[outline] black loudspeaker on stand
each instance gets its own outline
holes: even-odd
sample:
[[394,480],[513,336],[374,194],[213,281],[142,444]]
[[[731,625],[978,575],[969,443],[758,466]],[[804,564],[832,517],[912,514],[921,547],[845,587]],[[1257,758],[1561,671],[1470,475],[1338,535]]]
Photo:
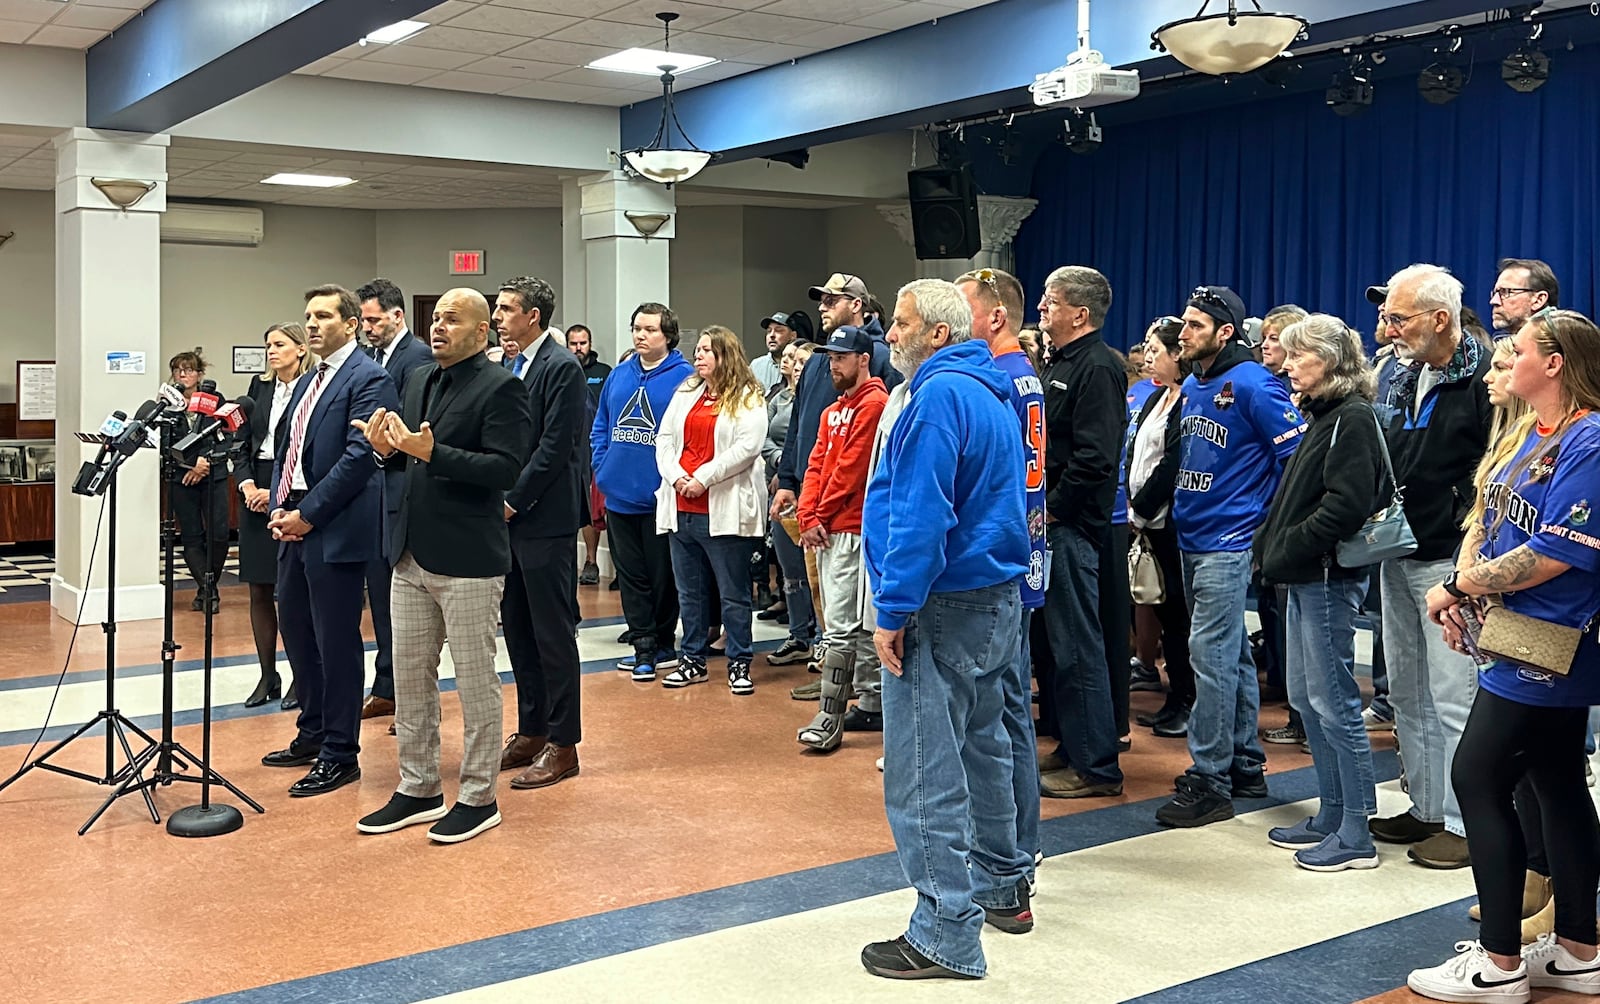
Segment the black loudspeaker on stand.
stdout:
[[982,246],[975,185],[969,168],[935,167],[908,171],[908,188],[916,258],[920,260],[941,259],[968,259],[977,255]]

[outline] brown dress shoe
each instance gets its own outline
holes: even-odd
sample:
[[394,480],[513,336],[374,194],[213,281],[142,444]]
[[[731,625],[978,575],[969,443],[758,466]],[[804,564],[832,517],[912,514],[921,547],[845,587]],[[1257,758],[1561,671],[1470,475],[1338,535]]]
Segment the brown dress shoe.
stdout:
[[393,700],[375,696],[368,696],[363,704],[361,712],[361,719],[364,720],[395,715],[396,706]]
[[539,788],[552,785],[580,773],[576,746],[564,746],[551,742],[546,744],[529,767],[510,782],[511,787],[517,789]]
[[514,733],[507,740],[502,756],[499,769],[503,771],[530,766],[548,743],[545,736],[524,736]]

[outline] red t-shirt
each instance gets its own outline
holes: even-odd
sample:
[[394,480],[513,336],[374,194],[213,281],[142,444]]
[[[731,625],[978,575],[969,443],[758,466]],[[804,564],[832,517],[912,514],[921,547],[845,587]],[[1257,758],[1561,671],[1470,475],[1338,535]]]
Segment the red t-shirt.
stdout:
[[[688,475],[693,476],[698,469],[715,456],[714,432],[718,415],[714,409],[716,401],[703,395],[695,402],[684,422],[684,447],[679,459],[680,465]],[[708,494],[703,494],[694,499],[679,494],[677,498],[677,507],[680,512],[709,514]]]

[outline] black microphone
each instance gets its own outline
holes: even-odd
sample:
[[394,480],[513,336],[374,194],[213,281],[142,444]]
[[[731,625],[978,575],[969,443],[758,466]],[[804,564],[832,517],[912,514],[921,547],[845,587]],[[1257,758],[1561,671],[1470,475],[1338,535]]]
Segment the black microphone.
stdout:
[[146,400],[136,412],[134,419],[113,444],[115,451],[125,457],[130,456],[146,443],[149,424],[162,410],[162,404],[155,400]]
[[[102,432],[106,436],[95,462],[83,464],[72,486],[73,493],[90,497],[102,494],[108,486],[111,476],[123,460],[132,455],[145,440],[146,421],[161,411],[161,405],[154,400],[145,402],[137,411],[135,419],[124,426],[116,437]],[[115,424],[120,426],[125,415],[118,410],[102,427],[102,431]]]
[[204,440],[214,434],[220,436],[237,430],[253,413],[255,404],[247,395],[217,408],[211,421],[179,440],[168,452],[171,457],[180,462],[186,461],[189,454]]
[[100,448],[93,465],[97,467],[103,463],[110,449],[112,443],[122,434],[126,427],[127,414],[120,410],[115,410],[102,424],[99,430],[101,438]]

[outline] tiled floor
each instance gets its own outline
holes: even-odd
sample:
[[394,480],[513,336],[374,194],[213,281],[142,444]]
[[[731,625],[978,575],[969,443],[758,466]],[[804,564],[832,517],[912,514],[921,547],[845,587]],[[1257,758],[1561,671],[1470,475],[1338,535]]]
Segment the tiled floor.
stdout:
[[[52,555],[44,553],[31,553],[10,549],[5,553],[0,553],[0,603],[48,600],[50,580],[55,571],[55,561]],[[232,546],[225,564],[222,585],[237,585],[238,559],[237,546]],[[181,584],[193,583],[180,558],[176,561],[177,581]]]
[[[1300,871],[1264,839],[1265,828],[1302,816],[1315,789],[1307,758],[1294,747],[1269,746],[1273,799],[1241,804],[1240,818],[1199,831],[1161,832],[1152,815],[1186,761],[1185,745],[1137,729],[1122,799],[1045,803],[1037,930],[1024,937],[984,934],[992,975],[980,984],[909,986],[868,977],[856,960],[862,943],[899,934],[911,902],[884,819],[876,736],[854,734],[833,757],[805,755],[792,738],[815,708],[787,699],[805,668],[757,666],[755,697],[735,699],[718,681],[682,692],[634,684],[611,668],[619,654],[616,594],[583,588],[584,736],[581,776],[541,792],[499,791],[504,825],[462,846],[431,846],[417,829],[374,838],[356,833],[354,819],[384,802],[397,780],[394,743],[381,719],[364,726],[363,781],[322,799],[289,800],[285,789],[300,773],[262,767],[258,757],[292,737],[292,717],[271,706],[250,711],[238,704],[256,680],[243,588],[225,588],[217,633],[215,767],[268,809],[228,836],[192,842],[168,836],[133,798],[120,800],[84,838],[74,832],[107,795],[101,787],[35,771],[0,793],[0,898],[9,920],[0,970],[0,1001],[30,1002],[233,1000],[243,1002],[725,1002],[975,1000],[1094,1002],[1114,1000],[1344,1002],[1384,995],[1400,1001],[1406,970],[1443,959],[1455,939],[1472,937],[1469,874],[1423,871],[1389,847],[1377,871],[1323,876]],[[46,718],[71,631],[39,602],[0,607],[0,769],[15,769]],[[144,728],[159,729],[159,623],[120,628],[116,702]],[[44,735],[51,742],[104,705],[103,647],[82,635]],[[182,612],[177,622],[176,739],[199,749],[199,615]],[[1384,812],[1402,808],[1390,737],[1378,736]],[[443,738],[447,777],[460,757],[459,708],[446,694]],[[100,773],[105,742],[94,737],[71,746],[60,762]],[[191,785],[157,789],[163,816],[199,797]],[[506,687],[507,732],[514,721],[514,687]],[[1263,724],[1281,725],[1283,709],[1270,708]],[[759,638],[769,647],[780,635],[764,624]],[[1135,694],[1136,707],[1152,706],[1160,695]]]

